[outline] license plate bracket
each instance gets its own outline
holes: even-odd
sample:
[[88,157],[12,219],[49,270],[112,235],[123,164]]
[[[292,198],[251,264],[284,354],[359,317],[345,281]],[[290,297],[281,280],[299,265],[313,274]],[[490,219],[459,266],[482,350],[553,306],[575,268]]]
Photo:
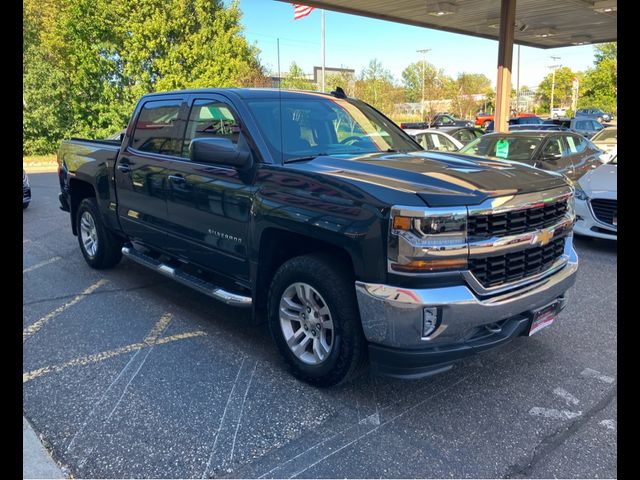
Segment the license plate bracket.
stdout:
[[535,311],[531,315],[532,319],[528,335],[530,336],[551,325],[555,320],[561,309],[559,300],[552,303]]

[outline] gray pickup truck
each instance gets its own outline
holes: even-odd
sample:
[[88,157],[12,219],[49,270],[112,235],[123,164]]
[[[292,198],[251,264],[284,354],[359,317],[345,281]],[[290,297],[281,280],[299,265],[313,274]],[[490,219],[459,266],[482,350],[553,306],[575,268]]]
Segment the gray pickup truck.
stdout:
[[574,283],[578,262],[572,243],[574,218],[573,190],[563,176],[520,164],[451,153],[427,152],[385,116],[367,104],[345,96],[340,90],[329,94],[247,89],[212,89],[169,92],[142,97],[122,138],[102,141],[75,139],[63,142],[58,153],[61,208],[70,214],[71,227],[87,264],[98,269],[114,267],[123,256],[227,304],[250,309],[255,319],[266,319],[276,345],[295,376],[322,387],[347,381],[369,363],[377,373],[398,377],[417,378],[448,370],[456,360],[548,327],[565,304],[565,291]]

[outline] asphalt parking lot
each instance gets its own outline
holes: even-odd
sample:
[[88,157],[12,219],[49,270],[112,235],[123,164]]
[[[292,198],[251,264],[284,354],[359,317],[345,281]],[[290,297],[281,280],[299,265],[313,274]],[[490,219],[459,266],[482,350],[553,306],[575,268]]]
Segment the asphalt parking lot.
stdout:
[[581,264],[576,285],[568,293],[569,304],[554,325],[530,338],[521,337],[502,348],[464,360],[447,373],[418,381],[401,381],[366,375],[347,385],[323,391],[296,381],[286,370],[264,325],[252,326],[246,313],[226,306],[124,259],[115,269],[101,272],[87,267],[70,228],[68,214],[58,209],[56,174],[30,174],[33,201],[23,215],[23,413],[50,447],[53,455],[76,478],[255,478],[490,477],[494,478],[555,477],[574,478],[617,477],[616,347],[617,343],[616,243],[600,240],[576,239]]

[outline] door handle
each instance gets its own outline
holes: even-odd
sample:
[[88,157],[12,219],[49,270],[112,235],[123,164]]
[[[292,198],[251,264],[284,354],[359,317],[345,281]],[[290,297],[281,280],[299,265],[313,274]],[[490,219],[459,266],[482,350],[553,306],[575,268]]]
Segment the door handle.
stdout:
[[169,175],[168,177],[171,182],[172,180],[172,183],[179,184],[183,184],[187,181],[186,180],[182,175]]
[[117,167],[118,170],[124,173],[129,173],[131,170],[129,164],[121,164],[117,165]]

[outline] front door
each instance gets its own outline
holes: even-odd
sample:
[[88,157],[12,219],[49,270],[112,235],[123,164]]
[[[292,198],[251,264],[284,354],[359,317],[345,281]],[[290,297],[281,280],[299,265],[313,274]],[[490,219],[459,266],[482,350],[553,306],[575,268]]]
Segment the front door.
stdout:
[[237,114],[224,97],[210,94],[192,98],[180,161],[172,162],[172,168],[168,175],[168,194],[167,203],[169,227],[172,237],[169,249],[178,257],[187,257],[201,265],[215,271],[223,271],[242,284],[249,280],[248,233],[253,187],[246,175],[231,167],[222,165],[194,163],[189,158],[189,145],[193,138],[226,138],[232,141],[238,149],[250,150],[245,134],[240,131]]

